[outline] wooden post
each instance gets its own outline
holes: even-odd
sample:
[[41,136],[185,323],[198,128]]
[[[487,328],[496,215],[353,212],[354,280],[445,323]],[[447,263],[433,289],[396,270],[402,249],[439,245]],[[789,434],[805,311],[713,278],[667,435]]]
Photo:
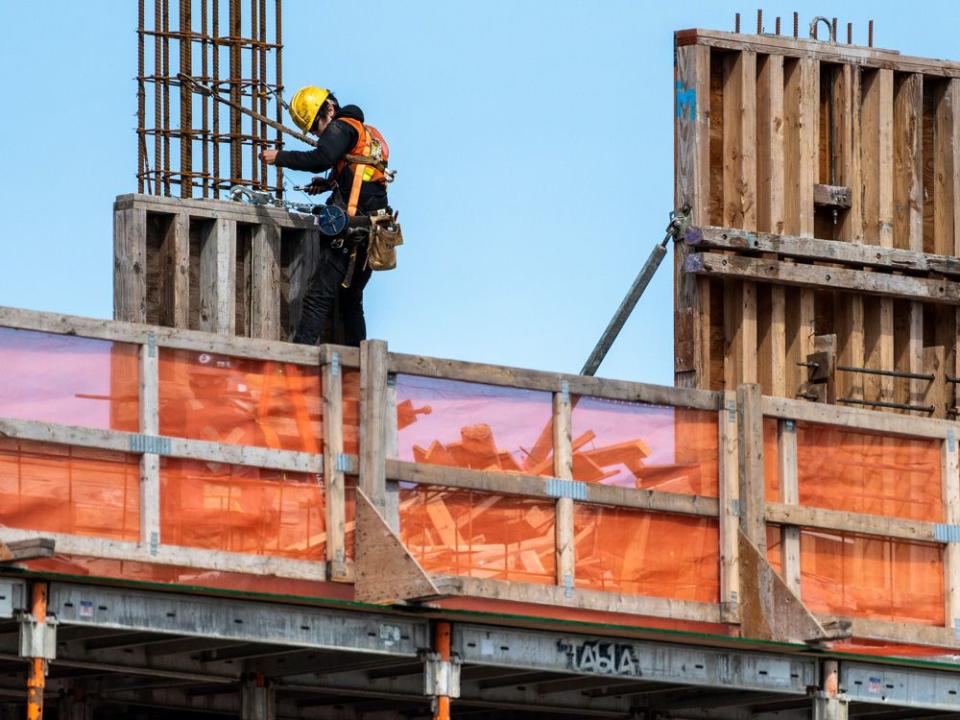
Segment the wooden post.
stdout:
[[322,369],[323,416],[323,463],[326,494],[326,554],[330,569],[330,580],[343,580],[347,579],[345,541],[346,511],[344,477],[339,460],[344,451],[342,400],[342,377],[341,360],[338,353],[332,352]]
[[[709,203],[710,161],[709,125],[710,111],[710,49],[700,44],[675,48],[676,114],[675,157],[675,203],[678,208],[687,203],[692,209],[691,222],[699,226],[709,224],[706,209]],[[684,260],[689,251],[684,243],[677,243],[675,253],[674,282],[675,296],[675,385],[680,387],[709,389],[710,385],[710,280],[684,272]]]
[[236,221],[219,218],[207,224],[202,244],[200,264],[200,329],[224,335],[235,335],[236,236]]
[[[725,226],[757,231],[757,160],[756,156],[757,124],[756,104],[757,96],[756,53],[743,51],[724,56],[723,129],[723,220]],[[757,286],[753,281],[724,280],[724,330],[725,340],[724,371],[725,387],[731,389],[742,383],[757,383]]]
[[737,393],[729,390],[725,394],[719,420],[719,468],[720,478],[719,497],[720,515],[719,520],[720,554],[721,618],[725,623],[740,623],[739,606],[739,589],[740,585],[739,564],[739,469]]
[[[956,430],[950,428],[942,445],[942,490],[945,524],[954,528],[960,525],[960,458],[959,460]],[[946,543],[944,551],[944,588],[946,627],[953,629],[960,627],[960,544],[954,541]]]
[[388,358],[386,341],[370,340],[361,343],[360,352],[361,386],[360,409],[359,487],[383,517],[386,513],[385,463],[386,459],[387,401]]
[[140,411],[140,433],[145,439],[141,446],[143,452],[140,464],[140,544],[152,554],[156,554],[160,540],[160,457],[156,452],[156,445],[148,440],[159,435],[159,372],[158,353],[155,336],[151,331],[148,337],[148,342],[140,347],[140,380],[139,389]]
[[759,385],[753,384],[745,384],[737,387],[739,491],[740,528],[747,538],[759,551],[762,557],[766,557],[767,544],[766,540],[764,482],[764,464],[761,395]]
[[[792,420],[781,420],[778,425],[779,477],[782,503],[790,505],[799,505],[797,438],[796,423]],[[784,525],[782,529],[782,570],[785,583],[799,597],[801,596],[800,527]]]
[[253,228],[251,255],[251,304],[250,313],[251,319],[250,336],[270,340],[281,339],[280,306],[280,277],[281,237],[280,228],[274,224],[262,223]]
[[[387,381],[387,392],[385,436],[385,458],[398,458],[398,430],[396,374],[388,374]],[[384,517],[389,527],[396,533],[400,534],[400,487],[399,482],[388,478],[385,482],[385,510]]]
[[[572,411],[569,391],[564,381],[562,390],[553,394],[553,421],[554,473],[557,478],[568,481],[573,479],[572,420]],[[572,592],[575,578],[574,510],[574,500],[569,497],[560,497],[556,504],[556,532],[557,584]]]
[[146,236],[146,211],[140,207],[114,211],[114,319],[132,322],[146,322],[146,281],[147,259]]
[[185,329],[189,327],[189,281],[190,241],[189,236],[190,218],[187,212],[179,212],[171,215],[160,215],[155,217],[164,218],[159,260],[158,297],[152,301],[159,302],[156,315],[160,325]]

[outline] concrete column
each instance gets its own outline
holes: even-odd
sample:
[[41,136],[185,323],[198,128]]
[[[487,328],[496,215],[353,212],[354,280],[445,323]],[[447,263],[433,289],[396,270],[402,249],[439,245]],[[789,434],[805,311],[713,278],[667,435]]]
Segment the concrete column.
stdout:
[[241,720],[276,720],[276,710],[275,691],[261,674],[244,681],[241,690]]

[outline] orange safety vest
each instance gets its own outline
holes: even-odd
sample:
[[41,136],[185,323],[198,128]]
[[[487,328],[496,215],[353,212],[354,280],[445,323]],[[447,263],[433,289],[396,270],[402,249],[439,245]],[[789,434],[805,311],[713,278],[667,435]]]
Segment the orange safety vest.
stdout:
[[358,141],[336,165],[336,172],[338,176],[348,164],[353,167],[354,174],[347,211],[352,217],[356,212],[362,182],[378,182],[384,184],[388,181],[385,172],[389,156],[389,146],[378,129],[352,118],[341,117],[336,119],[347,123],[358,132]]

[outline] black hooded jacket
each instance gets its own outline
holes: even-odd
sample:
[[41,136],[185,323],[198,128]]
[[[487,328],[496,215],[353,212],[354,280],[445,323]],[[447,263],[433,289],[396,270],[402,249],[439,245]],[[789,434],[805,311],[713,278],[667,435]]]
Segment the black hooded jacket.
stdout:
[[[361,109],[355,105],[346,105],[338,111],[333,120],[318,138],[316,148],[308,151],[280,151],[277,155],[275,163],[280,167],[315,173],[325,172],[336,165],[338,161],[354,147],[358,140],[358,133],[349,123],[337,120],[346,117],[364,122],[364,115]],[[358,208],[364,214],[388,207],[386,186],[382,183],[370,182],[362,182]],[[353,169],[348,163],[336,178],[339,188],[339,195],[343,205],[348,201],[353,179]],[[334,198],[338,195],[335,189]]]

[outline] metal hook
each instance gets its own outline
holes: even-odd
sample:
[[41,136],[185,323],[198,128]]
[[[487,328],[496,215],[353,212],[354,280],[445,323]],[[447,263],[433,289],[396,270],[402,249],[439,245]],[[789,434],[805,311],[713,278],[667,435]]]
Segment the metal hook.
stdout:
[[827,25],[829,41],[834,44],[837,43],[835,29],[830,19],[823,16],[816,16],[811,20],[809,28],[809,34],[810,38],[817,39],[817,25],[822,22]]

